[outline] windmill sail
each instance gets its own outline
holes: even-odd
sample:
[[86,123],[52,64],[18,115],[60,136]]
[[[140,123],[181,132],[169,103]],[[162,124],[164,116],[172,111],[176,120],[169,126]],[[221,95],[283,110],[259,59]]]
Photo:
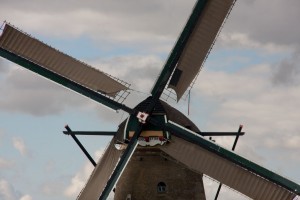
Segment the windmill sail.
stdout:
[[200,70],[208,55],[225,20],[229,14],[236,0],[199,0],[196,5],[186,25],[172,51],[164,67],[153,88],[152,92],[153,96],[157,91],[160,84],[165,80],[169,72],[169,81],[166,87],[175,90],[178,102],[185,92],[190,86]]
[[[22,32],[7,23],[0,37],[0,50],[1,56],[8,53],[16,57],[11,61],[17,60],[20,58],[24,59],[23,66],[37,73],[41,74],[40,71],[47,70],[62,77],[72,81],[82,86],[98,93],[100,93],[111,98],[115,98],[120,91],[124,91],[128,89],[129,85],[122,81],[119,81],[100,71],[53,48],[32,37],[27,34]],[[66,84],[64,86],[68,87],[70,85]]]
[[[200,70],[214,43],[216,37],[227,15],[231,9],[234,0],[222,0],[214,1],[208,1],[202,15],[199,18],[195,28],[187,42],[187,43],[180,57],[174,72],[174,74],[169,83],[168,87],[174,89],[177,95],[177,100],[179,100],[188,88]],[[179,77],[174,76],[176,73],[181,72]]]
[[108,147],[92,173],[90,177],[85,186],[79,195],[77,199],[77,200],[98,199],[100,195],[104,189],[108,181],[116,166],[121,155],[122,151],[117,150],[114,145],[114,138],[113,138],[110,143]]
[[175,126],[172,124],[168,125],[175,128],[179,131],[175,134],[178,136],[172,136],[172,141],[169,145],[161,146],[160,149],[189,168],[197,172],[205,174],[238,191],[253,199],[266,200],[282,199],[283,200],[291,200],[300,194],[300,186],[293,182],[252,162],[243,158],[240,156],[200,137],[189,132],[188,133],[179,126]]

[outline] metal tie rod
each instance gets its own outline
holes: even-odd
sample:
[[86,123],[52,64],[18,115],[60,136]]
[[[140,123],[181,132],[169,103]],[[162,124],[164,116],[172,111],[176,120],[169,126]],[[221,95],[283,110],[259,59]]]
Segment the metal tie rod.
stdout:
[[[232,151],[234,151],[237,144],[237,142],[239,138],[240,134],[239,133],[241,133],[243,126],[244,125],[240,125],[238,131],[238,135],[237,133],[234,143],[232,147]],[[214,200],[217,200],[222,186],[222,183],[220,183],[218,189]]]
[[65,127],[67,131],[71,136],[83,152],[93,165],[95,167],[96,167],[96,163],[84,147],[72,131],[68,125],[65,126]]

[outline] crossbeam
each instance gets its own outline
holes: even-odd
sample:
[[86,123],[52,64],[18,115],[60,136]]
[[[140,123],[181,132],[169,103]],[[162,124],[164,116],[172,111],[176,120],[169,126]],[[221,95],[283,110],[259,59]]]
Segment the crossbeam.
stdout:
[[244,132],[196,132],[199,134],[203,136],[242,136],[246,133]]
[[64,134],[68,135],[72,134],[77,135],[87,135],[102,136],[113,136],[117,134],[117,132],[115,131],[73,131],[71,132],[67,131],[63,131]]

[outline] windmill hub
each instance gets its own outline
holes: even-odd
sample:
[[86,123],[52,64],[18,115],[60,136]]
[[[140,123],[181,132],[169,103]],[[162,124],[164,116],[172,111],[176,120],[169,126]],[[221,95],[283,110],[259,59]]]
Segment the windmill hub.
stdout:
[[[174,122],[195,132],[200,132],[196,125],[191,121],[183,114],[163,101],[159,101],[155,106],[153,111],[151,115],[147,114],[145,111],[148,105],[151,103],[152,97],[149,97],[143,101],[134,108],[139,111],[137,117],[133,116],[128,117],[125,121],[120,124],[119,126],[116,145],[119,149],[127,146],[126,143],[128,143],[133,136],[136,130],[136,126],[139,122],[143,123],[143,128],[139,138],[139,146],[147,146],[164,145],[169,141],[171,137],[171,133],[158,127],[151,125],[153,124],[146,123],[146,118],[150,117],[161,123],[167,123],[169,119]],[[123,143],[124,147],[121,147]]]

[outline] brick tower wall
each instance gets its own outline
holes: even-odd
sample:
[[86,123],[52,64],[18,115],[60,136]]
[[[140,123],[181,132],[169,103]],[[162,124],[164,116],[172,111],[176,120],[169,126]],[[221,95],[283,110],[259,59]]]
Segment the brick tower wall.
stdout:
[[[205,195],[202,178],[202,174],[195,173],[154,147],[149,151],[149,147],[145,148],[139,147],[133,155],[116,186],[115,191],[115,200],[125,200],[131,196],[128,200],[205,200]],[[159,182],[162,187],[158,188]],[[167,187],[163,187],[164,183]],[[165,190],[166,191],[159,191],[157,190]]]

